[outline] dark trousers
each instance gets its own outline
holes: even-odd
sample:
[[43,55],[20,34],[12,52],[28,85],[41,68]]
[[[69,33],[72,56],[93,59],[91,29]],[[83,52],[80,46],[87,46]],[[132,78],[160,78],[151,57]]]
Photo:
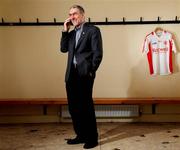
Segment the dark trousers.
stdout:
[[72,119],[74,130],[78,137],[82,138],[83,139],[88,142],[95,141],[99,140],[98,139],[98,135],[94,107],[92,96],[92,92],[94,80],[94,78],[90,76],[85,76],[81,77],[79,76],[77,71],[76,68],[72,67],[69,80],[66,83],[66,88],[68,100],[69,111]]

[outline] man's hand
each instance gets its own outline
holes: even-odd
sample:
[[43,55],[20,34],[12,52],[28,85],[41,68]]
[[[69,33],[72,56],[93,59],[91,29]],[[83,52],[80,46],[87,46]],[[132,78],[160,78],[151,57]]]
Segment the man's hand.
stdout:
[[68,32],[70,28],[70,27],[72,24],[70,18],[69,18],[67,19],[66,19],[64,23],[64,27],[63,31],[66,32]]

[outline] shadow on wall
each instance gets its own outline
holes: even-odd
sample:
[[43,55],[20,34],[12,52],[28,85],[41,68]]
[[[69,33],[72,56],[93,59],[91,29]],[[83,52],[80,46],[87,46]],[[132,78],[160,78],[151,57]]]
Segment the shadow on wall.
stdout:
[[172,56],[173,61],[173,65],[174,69],[173,72],[175,73],[179,72],[178,61],[178,53],[180,52],[180,48],[178,43],[180,43],[180,42],[177,41],[180,41],[178,37],[177,35],[176,37],[176,34],[171,32],[172,36],[173,34],[174,43],[175,41],[176,51],[177,51],[175,55],[174,52]]
[[[152,83],[154,79],[154,76],[153,78],[149,78],[150,74],[149,76],[149,68],[146,67],[149,67],[147,61],[146,63],[142,60],[136,65],[138,66],[133,67],[131,70],[130,75],[131,73],[130,78],[130,82],[129,87],[127,93],[128,97],[147,97],[152,96],[151,92],[153,91],[151,90],[149,89],[153,89],[153,85]],[[142,57],[144,57],[143,55]],[[145,71],[144,69],[145,67]]]

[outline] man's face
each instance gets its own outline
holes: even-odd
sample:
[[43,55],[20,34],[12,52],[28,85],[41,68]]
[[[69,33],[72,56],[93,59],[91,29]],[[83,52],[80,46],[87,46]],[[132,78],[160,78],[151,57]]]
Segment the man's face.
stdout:
[[69,19],[70,17],[72,24],[73,22],[73,25],[77,27],[83,23],[84,21],[84,14],[83,14],[78,10],[80,9],[75,8],[71,8],[69,12]]

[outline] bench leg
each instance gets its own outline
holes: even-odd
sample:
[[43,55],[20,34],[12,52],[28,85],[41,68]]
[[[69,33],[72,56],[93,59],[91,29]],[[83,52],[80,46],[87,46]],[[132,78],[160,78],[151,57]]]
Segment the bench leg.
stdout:
[[152,104],[152,114],[156,114],[156,104]]
[[47,115],[47,105],[43,105],[43,115]]

